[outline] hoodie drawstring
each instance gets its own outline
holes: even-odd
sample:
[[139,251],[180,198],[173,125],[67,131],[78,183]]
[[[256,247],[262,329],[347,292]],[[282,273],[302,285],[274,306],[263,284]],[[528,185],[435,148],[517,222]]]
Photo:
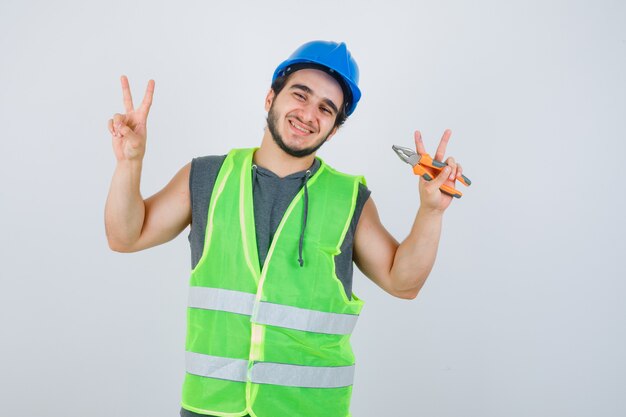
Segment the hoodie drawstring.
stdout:
[[304,184],[304,204],[302,222],[301,232],[299,242],[299,257],[298,262],[302,268],[304,263],[303,256],[303,242],[305,229],[306,227],[308,211],[308,192],[307,183],[309,178],[311,174],[311,170],[307,170],[305,175]]
[[257,167],[254,163],[252,166],[253,175],[252,178],[252,189],[254,192],[254,188],[257,180]]

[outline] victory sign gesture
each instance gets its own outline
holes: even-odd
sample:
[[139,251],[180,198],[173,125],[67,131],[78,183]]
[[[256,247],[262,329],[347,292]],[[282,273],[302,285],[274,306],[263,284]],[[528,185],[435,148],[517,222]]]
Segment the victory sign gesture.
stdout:
[[152,103],[154,88],[155,84],[154,80],[149,80],[143,100],[139,108],[135,109],[133,103],[128,80],[126,76],[122,76],[121,79],[125,114],[116,113],[108,123],[108,128],[112,135],[112,142],[114,153],[118,162],[125,161],[142,161],[145,151],[147,132],[146,126],[148,114]]
[[[448,166],[441,170],[440,174],[431,181],[427,181],[421,176],[419,180],[419,188],[421,205],[426,209],[442,212],[445,211],[452,201],[453,197],[440,191],[439,187],[446,185],[453,187],[456,179],[462,177],[462,169],[461,165],[457,163],[453,157],[449,157],[444,161]],[[451,131],[446,129],[442,137],[434,157],[435,161],[443,161],[449,139],[451,135]],[[420,131],[415,131],[414,137],[417,153],[421,155],[427,153],[422,140]]]

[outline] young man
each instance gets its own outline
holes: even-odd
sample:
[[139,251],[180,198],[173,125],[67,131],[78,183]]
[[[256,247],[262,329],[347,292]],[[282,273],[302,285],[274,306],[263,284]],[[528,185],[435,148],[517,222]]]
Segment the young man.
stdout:
[[[192,258],[186,351],[186,376],[183,388],[181,415],[281,417],[292,416],[348,416],[355,360],[348,341],[363,303],[352,292],[352,263],[390,295],[406,299],[415,298],[433,267],[440,236],[442,217],[452,198],[438,190],[442,184],[452,185],[463,169],[450,157],[445,161],[449,166],[430,183],[420,178],[419,189],[421,204],[409,235],[400,245],[380,223],[377,211],[362,178],[339,173],[315,157],[317,149],[333,137],[340,125],[354,110],[360,98],[357,65],[344,43],[314,41],[303,45],[277,67],[266,99],[267,125],[259,149],[235,149],[225,156],[196,158],[180,170],[162,190],[144,201],[138,189],[146,140],[146,124],[155,85],[151,79],[141,106],[133,108],[128,79],[121,77],[126,114],[116,114],[109,122],[117,164],[106,205],[105,220],[109,247],[118,252],[133,252],[170,241],[189,225]],[[446,130],[434,158],[442,161],[451,131]],[[414,133],[417,153],[426,153],[419,132]]]

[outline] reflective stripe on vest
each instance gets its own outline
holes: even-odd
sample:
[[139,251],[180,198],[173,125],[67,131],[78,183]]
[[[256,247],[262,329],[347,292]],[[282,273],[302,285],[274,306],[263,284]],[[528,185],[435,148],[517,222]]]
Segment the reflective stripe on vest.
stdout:
[[[354,376],[354,366],[324,367],[305,366],[262,362],[264,363],[254,363],[250,371],[250,381],[254,383],[309,388],[336,388],[353,385]],[[191,374],[207,377],[242,382],[247,382],[248,360],[224,358],[190,352],[186,352],[186,371]]]
[[246,293],[237,291],[215,288],[192,286],[194,287],[190,287],[188,303],[188,307],[202,309],[223,311],[251,316],[253,309],[255,294]]
[[253,314],[255,295],[253,294],[216,288],[200,287],[190,287],[189,300],[189,307],[194,308],[223,311],[252,316],[252,321],[256,323],[318,333],[345,335],[352,333],[358,319],[358,315],[333,313],[324,312],[265,302],[260,302],[257,311]]
[[252,367],[251,374],[251,381],[256,383],[311,388],[336,388],[353,385],[354,376],[354,365],[350,366],[328,367],[317,367],[271,363],[257,363]]
[[191,374],[207,377],[243,382],[247,382],[247,374],[248,360],[226,358],[201,354],[186,351],[186,371]]
[[357,322],[358,315],[331,313],[299,308],[285,305],[261,302],[258,309],[252,318],[252,321],[257,323],[311,332],[342,335],[351,334]]

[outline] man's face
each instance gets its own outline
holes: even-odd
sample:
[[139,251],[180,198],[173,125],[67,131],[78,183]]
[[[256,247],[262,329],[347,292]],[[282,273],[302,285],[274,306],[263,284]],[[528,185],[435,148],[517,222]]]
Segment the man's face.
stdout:
[[314,69],[302,69],[292,74],[277,97],[271,89],[266,99],[267,121],[269,130],[273,139],[280,148],[289,155],[296,157],[305,157],[315,152],[337,131],[334,125],[338,111],[343,102],[343,94],[340,86],[334,78],[322,71]]

